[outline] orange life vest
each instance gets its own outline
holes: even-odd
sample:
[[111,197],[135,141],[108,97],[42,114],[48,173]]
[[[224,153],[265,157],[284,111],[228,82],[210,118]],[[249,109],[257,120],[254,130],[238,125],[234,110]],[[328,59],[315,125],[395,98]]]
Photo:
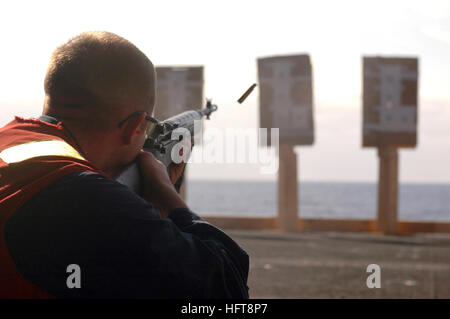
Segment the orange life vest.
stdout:
[[47,186],[62,177],[71,173],[82,171],[93,171],[106,175],[91,164],[78,152],[79,146],[60,122],[56,124],[51,124],[35,119],[25,119],[16,116],[15,119],[0,129],[0,298],[53,298],[50,294],[27,280],[19,271],[13,261],[5,242],[5,235],[4,231],[7,220],[25,203],[34,195]]

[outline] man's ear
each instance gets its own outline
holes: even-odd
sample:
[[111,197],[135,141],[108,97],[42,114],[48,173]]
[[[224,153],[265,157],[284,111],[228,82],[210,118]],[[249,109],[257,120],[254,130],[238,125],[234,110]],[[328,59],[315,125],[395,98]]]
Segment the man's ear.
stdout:
[[141,138],[142,135],[145,134],[146,120],[145,118],[146,116],[145,112],[136,116],[132,117],[127,121],[126,121],[122,127],[122,131],[121,134],[123,143],[126,145],[132,144],[135,140]]

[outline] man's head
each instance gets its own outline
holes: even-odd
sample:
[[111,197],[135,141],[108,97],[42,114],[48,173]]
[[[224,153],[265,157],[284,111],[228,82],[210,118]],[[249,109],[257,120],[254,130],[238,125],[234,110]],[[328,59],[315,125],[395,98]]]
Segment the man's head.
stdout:
[[[117,35],[107,32],[86,32],[76,36],[57,48],[52,54],[44,82],[45,98],[43,114],[52,115],[62,120],[73,132],[89,159],[101,168],[111,170],[111,166],[124,165],[135,157],[142,146],[145,127],[148,123],[145,119],[145,112],[152,114],[155,101],[155,71],[152,63],[137,47],[127,40]],[[134,112],[136,116],[131,116],[122,126],[117,124]],[[103,158],[102,153],[107,155],[109,159]],[[97,144],[97,149],[93,148]]]

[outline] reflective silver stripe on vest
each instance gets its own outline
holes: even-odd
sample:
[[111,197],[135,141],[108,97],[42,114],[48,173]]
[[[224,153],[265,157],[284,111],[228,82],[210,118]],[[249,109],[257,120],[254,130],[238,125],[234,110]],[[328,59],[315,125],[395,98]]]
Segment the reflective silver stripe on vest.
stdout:
[[45,141],[38,141],[21,144],[8,148],[0,152],[0,158],[5,162],[9,164],[14,163],[21,162],[28,159],[41,156],[61,156],[70,157],[82,160],[86,160],[73,147],[64,141],[60,140],[47,140]]

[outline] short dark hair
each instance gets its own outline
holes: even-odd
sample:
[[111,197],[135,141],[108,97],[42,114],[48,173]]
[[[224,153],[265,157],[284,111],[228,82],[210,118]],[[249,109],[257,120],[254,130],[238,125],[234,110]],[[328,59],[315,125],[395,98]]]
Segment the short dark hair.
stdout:
[[113,108],[128,103],[144,106],[154,103],[155,95],[154,89],[155,83],[155,73],[152,62],[133,44],[127,40],[113,33],[102,31],[93,31],[79,34],[57,48],[52,54],[44,82],[44,88],[46,96],[46,106],[52,109],[69,108],[89,108],[90,112],[97,108],[104,107]]

